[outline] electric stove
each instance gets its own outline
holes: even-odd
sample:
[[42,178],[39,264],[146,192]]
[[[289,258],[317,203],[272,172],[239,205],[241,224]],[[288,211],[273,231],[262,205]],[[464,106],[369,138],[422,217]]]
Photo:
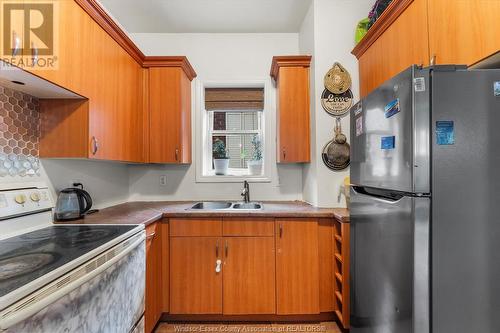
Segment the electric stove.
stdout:
[[136,228],[136,225],[61,225],[47,227],[9,238],[0,240],[0,293],[0,299],[10,293],[44,276],[49,273],[61,268],[75,260],[83,258],[91,252],[127,233]]

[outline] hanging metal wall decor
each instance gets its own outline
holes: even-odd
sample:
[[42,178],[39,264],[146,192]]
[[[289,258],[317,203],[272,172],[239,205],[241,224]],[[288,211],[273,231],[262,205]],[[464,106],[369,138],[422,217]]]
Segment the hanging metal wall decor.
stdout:
[[350,162],[350,146],[347,142],[347,137],[342,133],[341,126],[341,119],[336,117],[336,123],[334,131],[334,138],[325,145],[322,152],[322,159],[326,166],[330,169],[336,171],[340,171],[345,169],[349,166]]
[[335,62],[332,68],[327,73],[324,78],[325,89],[322,94],[321,99],[321,104],[325,111],[331,115],[336,117],[340,117],[346,115],[352,105],[353,99],[353,95],[350,89],[352,80],[349,73],[339,62]]

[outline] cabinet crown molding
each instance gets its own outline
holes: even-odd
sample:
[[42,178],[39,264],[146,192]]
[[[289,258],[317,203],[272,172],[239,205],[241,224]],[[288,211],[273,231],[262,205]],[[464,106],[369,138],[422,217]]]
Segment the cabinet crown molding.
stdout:
[[99,26],[104,30],[141,66],[145,68],[152,67],[181,67],[190,80],[197,76],[197,75],[193,68],[185,56],[146,56],[135,44],[99,3],[97,0],[74,0]]
[[358,60],[367,50],[385,31],[404,11],[414,0],[393,0],[390,4],[384,11],[378,19],[368,31],[361,41],[357,44],[351,52]]
[[188,60],[186,56],[145,56],[141,65],[146,68],[153,67],[181,67],[191,82],[197,75],[195,71]]
[[280,67],[310,67],[312,56],[308,55],[290,55],[288,56],[273,56],[272,63],[270,73],[271,77],[277,82]]

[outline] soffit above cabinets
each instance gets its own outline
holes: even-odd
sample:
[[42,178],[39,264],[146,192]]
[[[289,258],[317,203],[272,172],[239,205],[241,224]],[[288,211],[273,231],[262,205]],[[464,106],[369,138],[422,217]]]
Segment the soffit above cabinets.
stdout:
[[311,0],[204,0],[99,0],[99,2],[108,12],[129,33],[294,33],[299,32],[301,24],[311,4]]
[[[71,91],[61,87],[15,66],[12,66],[0,59],[0,85],[8,88],[22,92],[41,99],[83,99],[83,97]],[[13,81],[18,82],[20,83],[14,83]]]

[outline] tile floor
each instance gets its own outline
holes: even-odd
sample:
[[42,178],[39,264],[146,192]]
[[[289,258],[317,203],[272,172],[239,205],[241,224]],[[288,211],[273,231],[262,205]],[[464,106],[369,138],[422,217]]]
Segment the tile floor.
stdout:
[[154,333],[303,333],[342,333],[335,322],[322,322],[320,323],[309,323],[303,324],[299,323],[283,324],[242,324],[222,323],[218,324],[214,323],[206,324],[182,324],[160,323]]

